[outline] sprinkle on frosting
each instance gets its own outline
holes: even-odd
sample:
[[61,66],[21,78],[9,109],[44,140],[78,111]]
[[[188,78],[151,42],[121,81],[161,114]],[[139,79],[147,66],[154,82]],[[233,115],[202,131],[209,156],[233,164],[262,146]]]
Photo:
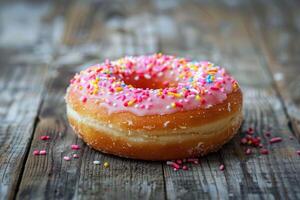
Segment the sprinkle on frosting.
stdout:
[[92,66],[76,75],[71,81],[71,85],[70,89],[79,91],[81,96],[80,99],[84,104],[88,101],[93,101],[107,109],[109,113],[128,111],[140,116],[158,114],[163,115],[185,110],[190,110],[198,108],[208,108],[225,100],[228,94],[238,88],[237,82],[222,68],[207,61],[190,61],[184,58],[178,58],[173,56],[158,54],[135,57],[125,57],[118,60],[112,61],[107,60],[103,63]]

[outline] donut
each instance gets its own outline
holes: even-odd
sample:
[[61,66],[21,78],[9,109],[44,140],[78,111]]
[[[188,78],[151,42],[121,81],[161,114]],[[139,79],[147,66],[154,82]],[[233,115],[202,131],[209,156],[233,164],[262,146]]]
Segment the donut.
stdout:
[[236,134],[242,122],[242,93],[237,81],[222,68],[208,61],[195,61],[170,55],[163,55],[159,53],[153,55],[133,56],[127,56],[114,61],[106,60],[102,63],[91,66],[77,74],[72,78],[65,97],[66,101],[67,115],[70,124],[76,134],[80,137],[91,147],[102,152],[128,158],[147,160],[168,160],[202,156],[210,152],[216,151]]

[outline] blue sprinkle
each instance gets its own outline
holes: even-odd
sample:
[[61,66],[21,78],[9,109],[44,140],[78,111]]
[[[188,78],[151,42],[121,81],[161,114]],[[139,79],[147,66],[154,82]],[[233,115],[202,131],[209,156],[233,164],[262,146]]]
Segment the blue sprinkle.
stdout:
[[207,83],[212,83],[213,82],[212,77],[211,75],[207,75],[206,80]]

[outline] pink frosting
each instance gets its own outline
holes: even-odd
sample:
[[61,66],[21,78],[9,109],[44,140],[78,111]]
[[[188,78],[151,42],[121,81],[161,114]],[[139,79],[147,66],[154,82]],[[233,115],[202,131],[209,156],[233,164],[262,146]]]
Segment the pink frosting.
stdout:
[[130,112],[140,116],[157,114],[162,115],[174,113],[180,111],[191,110],[199,108],[208,108],[224,101],[229,93],[238,88],[237,82],[222,68],[207,61],[198,62],[172,56],[157,54],[152,55],[133,57],[125,57],[115,61],[106,61],[101,64],[94,65],[79,73],[72,79],[70,89],[80,92],[82,102],[95,101],[99,103],[99,106],[105,107],[109,113],[126,112]]

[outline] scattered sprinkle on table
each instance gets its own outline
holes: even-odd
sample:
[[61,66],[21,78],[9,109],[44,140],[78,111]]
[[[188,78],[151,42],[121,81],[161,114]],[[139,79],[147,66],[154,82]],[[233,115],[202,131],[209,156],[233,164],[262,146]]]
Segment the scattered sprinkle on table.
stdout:
[[107,168],[109,167],[109,163],[108,162],[104,162],[104,167]]
[[39,155],[46,155],[47,154],[46,150],[40,150],[39,153]]
[[41,138],[39,139],[44,140],[49,140],[50,138],[50,136],[44,135],[39,137]]
[[72,150],[79,150],[80,148],[80,146],[76,144],[72,144],[71,147]]
[[224,164],[221,164],[219,167],[220,171],[224,171],[225,167]]
[[73,156],[71,157],[75,158],[79,158],[79,155],[77,154],[73,154]]
[[282,141],[282,138],[280,137],[273,137],[275,138],[271,138],[270,143],[270,144],[277,143]]
[[98,160],[94,160],[93,163],[95,165],[100,165],[100,161]]
[[34,150],[33,153],[33,155],[39,155],[39,150]]
[[72,159],[68,156],[65,156],[62,158],[66,161],[70,161]]

